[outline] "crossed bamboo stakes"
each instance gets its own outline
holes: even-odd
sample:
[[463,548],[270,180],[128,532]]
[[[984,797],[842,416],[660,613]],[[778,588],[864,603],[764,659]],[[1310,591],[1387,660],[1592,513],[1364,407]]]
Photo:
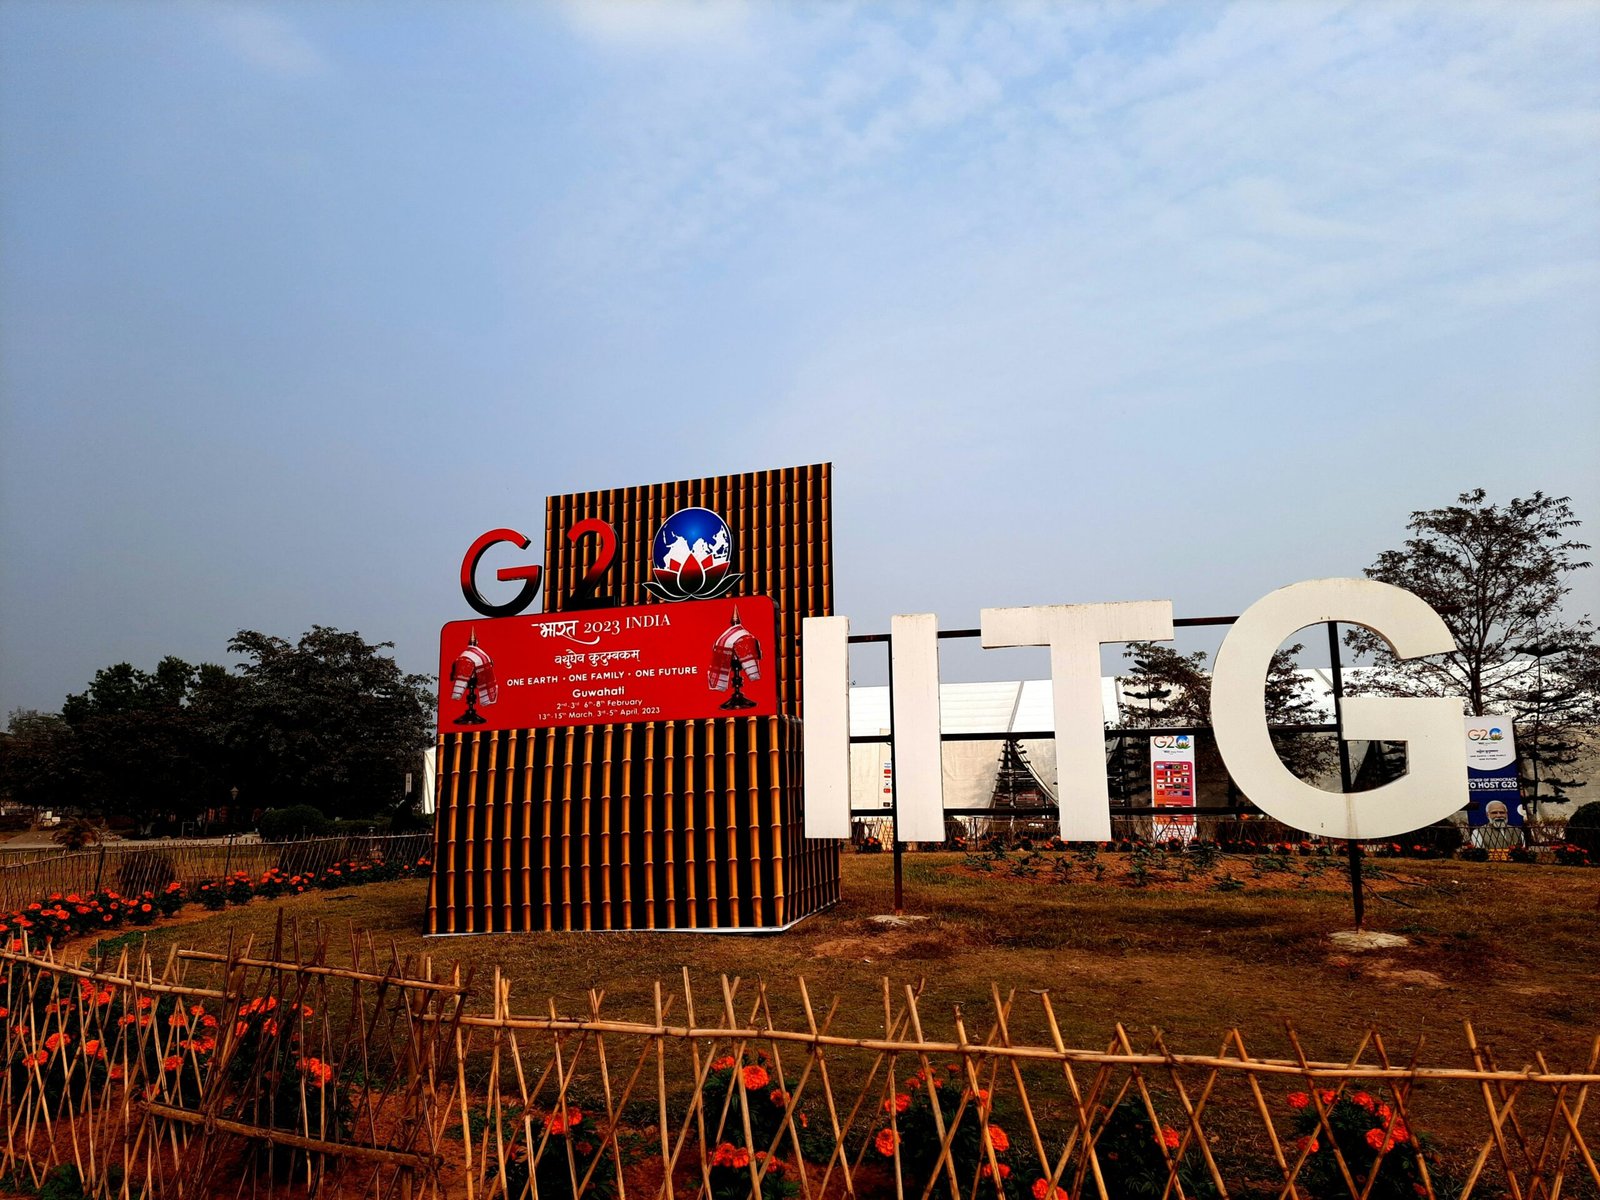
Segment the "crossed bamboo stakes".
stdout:
[[[654,1022],[638,1023],[603,1018],[604,990],[589,990],[586,1017],[560,1017],[552,1000],[547,1017],[514,1016],[509,982],[496,973],[491,1014],[464,1016],[457,1025],[458,1094],[466,1127],[467,1068],[476,1035],[489,1035],[488,1120],[475,1146],[468,1145],[467,1196],[513,1195],[504,1166],[520,1152],[532,1163],[546,1153],[566,1153],[571,1196],[587,1195],[604,1164],[620,1200],[627,1196],[621,1117],[653,1062],[660,1164],[659,1198],[683,1194],[684,1149],[693,1142],[689,1174],[695,1197],[711,1196],[711,1149],[732,1126],[749,1150],[749,1196],[760,1196],[764,1178],[783,1146],[791,1153],[803,1198],[865,1195],[858,1181],[880,1111],[894,1133],[893,1195],[927,1200],[942,1179],[953,1196],[983,1196],[979,1178],[961,1181],[951,1145],[969,1107],[975,1108],[990,1178],[999,1178],[1000,1166],[989,1128],[997,1079],[1007,1074],[1049,1189],[1113,1200],[1097,1144],[1117,1107],[1132,1094],[1154,1130],[1163,1129],[1151,1081],[1167,1084],[1181,1114],[1177,1146],[1157,1142],[1167,1167],[1164,1197],[1187,1197],[1179,1168],[1194,1148],[1219,1196],[1232,1194],[1205,1132],[1203,1117],[1221,1079],[1243,1075],[1281,1180],[1280,1200],[1305,1200],[1301,1172],[1313,1150],[1281,1138],[1262,1080],[1303,1081],[1350,1198],[1367,1200],[1378,1181],[1382,1157],[1365,1171],[1340,1152],[1329,1115],[1341,1096],[1358,1085],[1386,1088],[1394,1106],[1382,1152],[1394,1148],[1394,1130],[1412,1127],[1412,1093],[1419,1083],[1478,1085],[1491,1127],[1458,1194],[1464,1200],[1480,1187],[1492,1162],[1513,1200],[1555,1200],[1575,1171],[1600,1189],[1600,1173],[1581,1121],[1591,1088],[1600,1083],[1600,1037],[1595,1038],[1584,1072],[1553,1072],[1541,1052],[1536,1070],[1502,1071],[1467,1024],[1473,1069],[1418,1066],[1420,1040],[1406,1063],[1396,1064],[1379,1033],[1369,1031],[1346,1063],[1311,1060],[1290,1028],[1294,1060],[1252,1057],[1238,1028],[1228,1031],[1216,1056],[1174,1054],[1159,1030],[1152,1030],[1153,1051],[1137,1051],[1122,1024],[1103,1052],[1067,1048],[1049,992],[1035,993],[1050,1034],[1050,1046],[1017,1045],[1009,1032],[1016,995],[992,986],[989,1025],[981,1041],[971,1041],[960,1005],[953,1012],[954,1041],[930,1041],[922,1028],[922,983],[896,991],[882,981],[883,1037],[856,1039],[831,1032],[841,1003],[834,997],[820,1023],[805,979],[796,980],[807,1028],[782,1029],[773,1021],[768,984],[721,977],[717,1026],[697,1024],[692,979],[684,970],[681,997],[654,984]],[[785,1045],[804,1062],[778,1128],[764,1146],[754,1144],[746,1089],[730,1087],[716,1111],[705,1103],[705,1084],[719,1053],[742,1065],[750,1048],[764,1046],[781,1081]],[[895,1095],[898,1063],[908,1056],[919,1066],[917,1086],[927,1089],[940,1142],[934,1169],[915,1191],[902,1164]],[[553,1151],[551,1134],[532,1115],[542,1107],[566,1120],[585,1055],[594,1058],[605,1112],[600,1150],[581,1171],[569,1144]],[[1070,1126],[1058,1151],[1052,1155],[1023,1067],[1057,1064],[1068,1096]],[[821,1091],[834,1147],[822,1164],[807,1163],[794,1120],[812,1086]],[[931,1058],[957,1056],[966,1089],[948,1122],[935,1094]],[[845,1112],[829,1052],[864,1052],[874,1057]],[[686,1104],[671,1112],[668,1064],[672,1046],[687,1047],[692,1081]],[[524,1142],[520,1148],[505,1139],[504,1060],[515,1079]],[[550,1035],[550,1055],[530,1089],[519,1035]],[[1526,1130],[1516,1107],[1521,1096],[1544,1089],[1551,1099],[1542,1130]],[[607,1036],[644,1042],[619,1071],[607,1049]],[[1438,1196],[1425,1151],[1417,1159],[1427,1197]],[[735,1003],[744,991],[749,1009],[741,1023]],[[685,1024],[667,1023],[681,998]],[[1200,1072],[1198,1088],[1185,1072]]]
[[[1175,1054],[1157,1029],[1141,1049],[1119,1023],[1103,1050],[1069,1047],[1049,991],[1020,998],[993,985],[975,1038],[962,1007],[954,1005],[943,1041],[928,1031],[933,1007],[922,984],[878,987],[882,1032],[862,1038],[838,1033],[842,999],[818,1006],[805,979],[795,982],[802,1020],[775,1020],[771,985],[721,976],[708,1003],[685,970],[680,989],[653,985],[649,1021],[608,1017],[602,988],[588,991],[581,1014],[517,1015],[509,981],[496,971],[487,986],[350,933],[347,966],[329,963],[332,938],[281,922],[269,946],[169,951],[162,960],[125,946],[114,959],[77,965],[51,952],[0,950],[10,1068],[0,1082],[0,1174],[40,1181],[61,1162],[73,1165],[93,1196],[275,1196],[284,1183],[323,1196],[459,1196],[482,1200],[540,1195],[534,1166],[556,1155],[559,1195],[713,1196],[713,1148],[729,1139],[747,1148],[748,1196],[760,1196],[770,1170],[784,1169],[806,1200],[891,1194],[899,1200],[993,1195],[1005,1147],[990,1132],[1001,1093],[1038,1167],[1043,1194],[1116,1200],[1114,1172],[1101,1141],[1125,1101],[1144,1117],[1166,1174],[1162,1197],[1189,1198],[1201,1177],[1223,1198],[1239,1192],[1212,1140],[1260,1120],[1270,1185],[1280,1200],[1305,1200],[1309,1139],[1283,1137],[1272,1097],[1303,1086],[1316,1137],[1332,1147],[1339,1181],[1352,1200],[1370,1198],[1400,1129],[1417,1129],[1416,1089],[1454,1089],[1462,1115],[1481,1106],[1485,1131],[1458,1160],[1448,1194],[1468,1197],[1498,1187],[1515,1200],[1600,1194],[1593,1087],[1600,1084],[1600,1037],[1591,1044],[1583,1071],[1554,1071],[1541,1052],[1522,1071],[1503,1069],[1468,1024],[1469,1068],[1421,1066],[1421,1042],[1399,1057],[1372,1031],[1345,1062],[1313,1060],[1290,1029],[1291,1058],[1254,1057],[1238,1029],[1229,1030],[1215,1055]],[[1342,1098],[1365,1086],[1393,1104],[1377,1163],[1365,1167],[1341,1153],[1330,1115]],[[756,1051],[768,1056],[783,1097],[781,1120],[758,1144],[747,1088],[706,1089],[716,1062],[742,1064]],[[937,1148],[924,1178],[905,1162],[897,1097],[908,1077],[929,1098]],[[330,1066],[345,1108],[300,1075],[291,1118],[274,1109],[277,1085],[306,1054]],[[111,1029],[110,1014],[173,1009],[215,1017],[215,1049],[198,1051],[192,1027],[159,1020]],[[241,1053],[241,1019],[270,999],[273,1011],[308,1014]],[[579,1104],[596,1112],[596,1152],[575,1155],[571,1138],[553,1136]],[[807,1161],[798,1114],[808,1109],[827,1137],[824,1152]],[[1422,1192],[1441,1196],[1436,1152],[1416,1147]],[[953,1062],[961,1097],[940,1105],[934,1061]],[[954,1141],[976,1116],[980,1162],[959,1162]],[[1014,1033],[1024,1010],[1048,1036],[1028,1042]],[[97,1068],[81,1043],[91,1037],[116,1059]],[[1219,1098],[1242,1093],[1242,1109],[1218,1117]],[[893,1154],[875,1149],[874,1131],[888,1127]],[[61,1002],[88,1002],[72,1022]],[[507,1168],[528,1165],[525,1185]]]

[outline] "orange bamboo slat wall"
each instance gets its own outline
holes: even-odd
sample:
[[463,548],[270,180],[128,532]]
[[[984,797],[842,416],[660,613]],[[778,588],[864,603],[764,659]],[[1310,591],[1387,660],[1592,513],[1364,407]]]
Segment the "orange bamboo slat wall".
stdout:
[[485,732],[445,732],[441,737],[438,832],[429,920],[429,933],[500,932],[555,929],[742,929],[783,927],[838,901],[838,844],[803,837],[799,629],[803,617],[832,615],[831,465],[816,465],[551,497],[546,502],[544,611],[561,612],[598,551],[596,538],[568,539],[568,530],[587,517],[607,521],[617,533],[616,555],[596,594],[619,607],[657,603],[646,590],[654,533],[672,513],[691,506],[712,509],[729,524],[735,549],[730,569],[743,575],[730,595],[769,596],[776,604],[778,645],[764,648],[763,669],[775,673],[781,715]]

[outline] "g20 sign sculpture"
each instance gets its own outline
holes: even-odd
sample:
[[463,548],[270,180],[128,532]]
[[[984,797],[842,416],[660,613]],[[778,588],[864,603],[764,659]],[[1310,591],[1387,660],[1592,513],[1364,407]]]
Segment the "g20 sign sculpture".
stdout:
[[[1354,840],[1395,836],[1441,819],[1460,808],[1468,779],[1461,748],[1462,698],[1345,698],[1342,737],[1407,743],[1408,773],[1397,781],[1360,793],[1332,793],[1300,780],[1283,765],[1270,739],[1263,691],[1272,656],[1298,629],[1332,621],[1361,625],[1381,637],[1401,660],[1452,652],[1456,643],[1439,615],[1411,592],[1372,580],[1330,579],[1298,583],[1273,592],[1248,608],[1231,628],[1215,660],[1212,689],[1212,730],[1229,773],[1242,792],[1266,813],[1306,833]],[[1105,643],[1172,640],[1173,618],[1170,600],[982,610],[983,647],[1048,646],[1050,654],[1062,839],[1101,842],[1111,837],[1100,686],[1100,646]],[[892,618],[890,643],[894,724],[892,742],[899,800],[899,837],[907,842],[944,839],[936,618],[923,614]],[[813,838],[849,836],[848,617],[809,618],[804,623],[806,833]]]
[[499,568],[496,577],[517,589],[502,601],[480,590],[485,558],[496,548],[530,549],[534,540],[515,528],[495,528],[472,541],[460,565],[461,594],[476,617],[446,623],[441,631],[436,856],[428,910],[429,933],[625,929],[780,930],[837,900],[838,843],[805,837],[802,818],[800,621],[832,613],[830,467],[817,465],[553,496],[545,501],[544,561]]

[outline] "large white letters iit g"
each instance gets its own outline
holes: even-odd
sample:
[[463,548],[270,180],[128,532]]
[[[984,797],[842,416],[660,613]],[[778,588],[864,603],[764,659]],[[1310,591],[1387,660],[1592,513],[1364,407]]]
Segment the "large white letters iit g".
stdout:
[[[1217,656],[1212,687],[1212,727],[1231,778],[1251,801],[1280,821],[1310,833],[1349,839],[1390,837],[1438,821],[1458,809],[1466,789],[1466,766],[1460,743],[1461,698],[1351,698],[1343,701],[1343,733],[1347,739],[1405,741],[1409,772],[1397,782],[1364,793],[1331,793],[1299,780],[1283,764],[1270,738],[1264,703],[1264,686],[1272,655],[1296,630],[1330,621],[1359,624],[1386,640],[1401,660],[1449,652],[1456,646],[1442,619],[1423,600],[1399,588],[1369,580],[1335,579],[1299,583],[1276,591],[1250,607],[1232,627]],[[1073,841],[1108,841],[1110,834],[1098,649],[1105,642],[1171,640],[1173,629],[1170,601],[1133,602],[982,610],[982,644],[986,647],[1045,645],[1050,647],[1062,839]],[[902,840],[937,840],[943,837],[936,620],[930,615],[894,617],[895,760]],[[802,622],[805,730],[806,836],[849,836],[848,621],[837,618],[807,618]]]
[[981,640],[984,647],[1049,645],[1050,650],[1061,838],[1068,841],[1106,841],[1111,835],[1099,659],[1101,643],[1173,639],[1171,601],[1132,602],[994,609],[981,611]]
[[1343,701],[1343,735],[1350,739],[1406,742],[1408,772],[1402,779],[1371,791],[1343,794],[1326,792],[1295,777],[1282,763],[1270,738],[1264,704],[1264,684],[1273,653],[1298,629],[1333,620],[1361,625],[1386,640],[1401,660],[1453,651],[1456,645],[1441,617],[1420,598],[1400,588],[1370,580],[1330,579],[1298,583],[1273,592],[1249,608],[1232,627],[1219,651],[1213,675],[1212,718],[1219,751],[1233,780],[1250,800],[1280,821],[1310,833],[1348,839],[1388,837],[1425,826],[1456,811],[1466,793],[1466,763],[1460,747],[1462,698],[1350,698]]

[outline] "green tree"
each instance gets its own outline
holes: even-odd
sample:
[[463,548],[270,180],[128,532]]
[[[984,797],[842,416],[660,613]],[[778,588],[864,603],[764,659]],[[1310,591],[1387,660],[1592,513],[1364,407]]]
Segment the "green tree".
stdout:
[[1453,653],[1398,663],[1375,634],[1356,628],[1345,639],[1355,650],[1372,655],[1376,665],[1360,689],[1380,694],[1465,695],[1471,715],[1507,714],[1514,719],[1525,790],[1531,797],[1534,777],[1555,796],[1582,782],[1561,775],[1576,756],[1578,740],[1596,720],[1596,629],[1589,617],[1571,618],[1564,612],[1573,574],[1592,565],[1580,555],[1591,547],[1571,536],[1580,523],[1567,497],[1548,496],[1541,491],[1497,505],[1480,489],[1461,494],[1454,505],[1411,513],[1403,547],[1382,552],[1365,574],[1415,593],[1440,614],[1458,646]]
[[74,730],[60,715],[18,708],[10,714],[6,732],[0,735],[0,791],[13,802],[40,808],[57,808],[79,804],[82,794],[82,764],[79,744]]
[[416,754],[431,741],[434,703],[431,677],[402,673],[393,658],[381,652],[394,643],[368,643],[358,634],[316,625],[295,643],[254,631],[239,631],[228,647],[245,660],[226,704],[221,732],[244,801],[258,807],[309,804],[334,817],[368,816],[396,806],[402,799],[405,771],[415,769]]
[[130,816],[143,825],[168,814],[182,818],[225,799],[221,750],[204,712],[195,706],[196,685],[204,670],[169,655],[150,673],[123,662],[97,671],[86,691],[66,697],[61,717],[72,729],[78,743],[82,778],[81,803],[91,809]]

